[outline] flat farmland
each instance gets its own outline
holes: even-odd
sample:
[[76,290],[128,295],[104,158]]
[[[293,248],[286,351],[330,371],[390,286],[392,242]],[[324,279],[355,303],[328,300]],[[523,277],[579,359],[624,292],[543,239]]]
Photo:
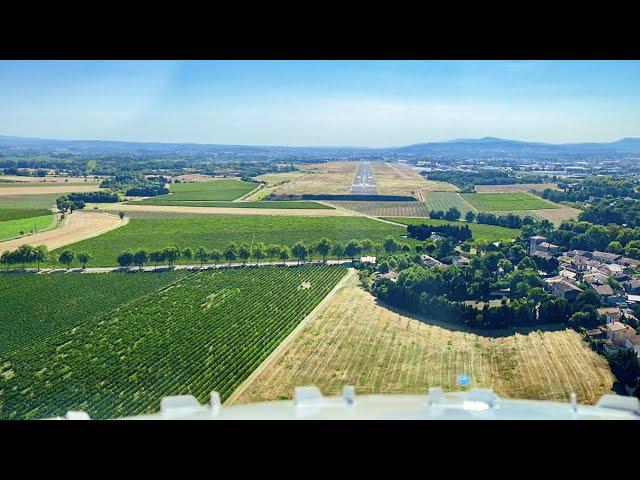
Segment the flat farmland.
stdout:
[[306,175],[306,172],[294,171],[292,172],[271,173],[260,175],[255,177],[256,181],[266,182],[266,186],[258,190],[247,197],[246,200],[253,201],[259,201],[274,192],[275,188],[278,186]]
[[558,208],[552,209],[548,209],[536,211],[537,214],[550,221],[557,227],[565,220],[576,219],[581,212],[581,210],[571,207],[564,205],[559,204]]
[[71,249],[77,252],[86,251],[92,255],[91,266],[106,266],[115,265],[117,255],[123,251],[143,248],[150,251],[175,245],[196,248],[201,246],[223,250],[229,242],[254,244],[258,242],[292,245],[299,241],[314,242],[324,237],[344,244],[351,239],[369,239],[380,242],[387,236],[393,236],[400,241],[415,242],[400,237],[406,233],[406,228],[358,216],[332,217],[286,217],[214,215],[201,215],[184,218],[180,217],[164,216],[146,219],[133,218],[122,227],[74,244]]
[[345,209],[372,216],[428,216],[428,210],[423,202],[416,201],[414,202],[391,201],[393,202],[381,201],[331,201],[330,204]]
[[22,245],[27,244],[35,246],[40,245],[44,245],[51,250],[85,239],[95,236],[126,224],[128,221],[128,217],[120,220],[118,216],[95,212],[83,211],[77,211],[72,214],[68,214],[65,219],[58,223],[55,229],[53,228],[17,238],[0,242],[0,253],[6,250],[13,250]]
[[506,211],[529,210],[552,209],[558,208],[557,205],[529,194],[520,192],[514,193],[482,193],[462,194],[463,199],[471,205],[478,211]]
[[3,209],[7,208],[10,209],[50,209],[55,207],[56,199],[62,194],[52,193],[47,194],[13,195],[3,195],[0,191],[0,208]]
[[426,194],[425,203],[426,208],[430,211],[436,210],[446,212],[449,208],[454,207],[458,209],[463,217],[468,211],[472,211],[476,212],[475,208],[465,201],[465,200],[459,193],[451,192],[430,192]]
[[170,195],[163,198],[154,197],[154,201],[150,202],[151,199],[126,202],[130,205],[150,205],[173,206],[200,207],[225,208],[241,208],[264,209],[332,209],[332,207],[319,203],[311,201],[187,201],[173,200]]
[[122,305],[98,317],[19,349],[0,354],[1,393],[0,418],[44,418],[63,415],[69,410],[84,410],[93,418],[113,418],[157,411],[161,398],[170,395],[193,395],[201,402],[208,401],[210,392],[217,391],[224,401],[322,300],[345,274],[347,269],[337,266],[304,266],[300,267],[268,267],[196,272],[181,278],[167,286]]
[[473,239],[479,241],[492,242],[500,240],[508,241],[516,238],[522,232],[518,229],[513,229],[500,226],[464,222],[460,221],[449,221],[438,219],[432,219],[421,217],[416,218],[406,217],[384,217],[388,220],[406,225],[413,224],[424,224],[434,226],[448,225],[461,226],[468,225],[471,231]]
[[38,183],[34,182],[21,184],[13,183],[0,183],[0,199],[4,196],[29,195],[58,194],[58,196],[66,193],[77,192],[91,192],[99,190],[99,185],[96,183],[93,184],[89,183],[75,184],[71,183],[67,184],[55,183]]
[[328,162],[319,164],[301,165],[299,167],[304,174],[277,186],[272,192],[277,195],[327,194],[349,194],[360,162],[353,162]]
[[548,188],[549,189],[558,190],[556,183],[543,183],[539,184],[523,184],[501,185],[475,185],[475,193],[515,193],[520,192],[525,193],[532,190],[541,191]]
[[93,319],[117,307],[172,283],[186,275],[186,271],[172,271],[160,273],[98,273],[86,274],[64,273],[43,275],[0,273],[0,354],[29,345]]
[[166,195],[160,195],[137,201],[135,203],[151,205],[166,205],[166,201],[227,201],[234,200],[254,190],[258,185],[257,183],[247,182],[236,179],[218,179],[205,182],[181,183],[170,184],[170,193]]
[[16,238],[21,236],[21,232],[29,233],[43,231],[55,227],[56,223],[56,217],[50,212],[46,214],[38,216],[4,221],[0,221],[0,241]]
[[[147,205],[135,203],[120,204],[118,203],[107,203],[103,204],[89,204],[87,208],[115,213],[122,211],[128,214],[140,213],[144,212],[152,215],[153,213],[168,214],[172,214],[173,216],[194,214],[207,215],[232,215],[236,216],[240,215],[251,216],[283,216],[314,217],[339,216],[350,216],[350,213],[332,208],[273,208],[255,207],[250,205],[235,207],[190,206],[182,203],[179,205]],[[236,203],[263,203],[261,202],[233,202]]]
[[429,387],[441,387],[446,391],[458,391],[457,376],[465,372],[471,379],[471,387],[492,388],[497,394],[505,397],[568,401],[571,391],[576,393],[578,402],[592,404],[603,394],[611,392],[614,378],[605,359],[594,352],[582,341],[580,335],[570,330],[521,333],[496,338],[431,325],[379,305],[373,296],[357,286],[357,275],[353,276],[286,345],[282,350],[259,367],[254,378],[230,398],[229,404],[235,404],[292,398],[295,386],[316,385],[326,395],[340,394],[343,385],[353,385],[357,394],[408,393],[425,394]]
[[40,183],[48,184],[52,183],[57,184],[61,183],[74,185],[83,184],[99,184],[100,180],[93,177],[63,176],[32,177],[19,176],[13,175],[0,175],[0,181],[18,182],[27,184]]
[[419,200],[423,200],[428,192],[439,191],[458,191],[457,187],[451,184],[444,182],[439,182],[428,180],[407,165],[400,163],[372,162],[375,177],[378,189],[378,193],[385,195],[401,195],[412,196]]

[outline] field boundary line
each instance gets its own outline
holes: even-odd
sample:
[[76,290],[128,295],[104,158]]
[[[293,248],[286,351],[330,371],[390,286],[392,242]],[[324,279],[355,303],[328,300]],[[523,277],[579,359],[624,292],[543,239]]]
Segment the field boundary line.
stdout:
[[344,286],[351,277],[356,274],[354,268],[349,268],[347,272],[334,287],[318,304],[270,354],[234,391],[225,401],[224,404],[230,404],[239,398],[246,389],[262,372],[266,368],[275,360],[286,347],[317,314],[324,305],[333,297],[336,292]]

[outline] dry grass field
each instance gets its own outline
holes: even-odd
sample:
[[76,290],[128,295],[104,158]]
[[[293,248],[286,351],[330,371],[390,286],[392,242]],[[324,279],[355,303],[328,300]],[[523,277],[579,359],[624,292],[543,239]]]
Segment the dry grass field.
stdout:
[[28,183],[66,183],[83,184],[99,183],[101,179],[92,177],[64,176],[31,177],[12,175],[1,175],[0,180],[5,180],[13,182]]
[[34,182],[27,185],[26,183],[17,185],[8,184],[4,185],[0,184],[0,196],[25,195],[39,195],[56,193],[57,194],[61,194],[73,192],[91,192],[99,190],[99,184],[95,183],[79,184],[71,183],[67,185],[58,183],[54,184],[53,182],[37,184]]
[[107,204],[88,204],[86,208],[90,209],[97,205],[99,210],[109,211],[113,213],[121,211],[126,212],[149,212],[172,213],[196,214],[235,215],[259,215],[282,216],[322,217],[335,216],[349,216],[353,214],[343,210],[325,208],[321,209],[269,208],[239,208],[196,206],[173,206],[134,204],[109,203]]
[[413,196],[420,200],[424,200],[426,192],[441,191],[458,191],[457,187],[448,183],[428,180],[407,165],[398,163],[374,162],[372,163],[375,179],[377,184],[378,192],[383,195],[400,195]]
[[552,222],[556,227],[566,220],[572,219],[576,219],[581,212],[581,210],[571,207],[564,205],[558,204],[559,208],[553,209],[536,210],[535,212],[540,215]]
[[276,188],[281,185],[290,182],[307,174],[299,171],[295,171],[293,172],[270,173],[257,176],[255,179],[262,182],[263,181],[268,184],[264,187],[244,197],[243,200],[252,201],[260,201],[270,194],[273,193]]
[[258,369],[253,377],[229,398],[228,404],[291,398],[295,385],[316,385],[327,395],[338,395],[343,385],[354,385],[358,394],[385,393],[425,393],[430,386],[442,386],[446,391],[457,390],[456,376],[464,372],[472,378],[471,387],[491,387],[499,395],[507,397],[567,401],[571,392],[575,392],[579,402],[593,404],[602,394],[610,393],[614,380],[605,359],[590,350],[577,333],[567,330],[510,334],[502,337],[491,337],[430,325],[378,305],[373,297],[358,286],[357,276],[353,273],[344,286],[331,297],[315,316],[275,355],[270,356]]
[[50,250],[96,236],[124,225],[128,222],[128,217],[121,220],[118,216],[109,214],[85,211],[76,211],[60,222],[56,228],[0,243],[0,253],[6,250],[13,250],[24,244],[37,245],[45,245]]
[[503,185],[475,185],[475,192],[480,193],[507,193],[528,192],[532,190],[541,191],[548,188],[554,190],[558,190],[557,184],[552,183],[545,183],[541,184],[525,184]]
[[298,167],[305,173],[296,177],[285,183],[280,184],[273,189],[273,193],[285,195],[292,194],[296,195],[305,194],[349,194],[360,162],[326,162],[328,163],[314,164]]

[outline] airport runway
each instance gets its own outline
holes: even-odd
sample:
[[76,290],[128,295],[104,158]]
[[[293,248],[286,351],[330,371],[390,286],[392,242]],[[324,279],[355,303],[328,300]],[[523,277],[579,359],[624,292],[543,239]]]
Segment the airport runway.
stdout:
[[356,176],[351,188],[351,194],[376,194],[378,193],[372,166],[369,162],[361,162],[358,169]]

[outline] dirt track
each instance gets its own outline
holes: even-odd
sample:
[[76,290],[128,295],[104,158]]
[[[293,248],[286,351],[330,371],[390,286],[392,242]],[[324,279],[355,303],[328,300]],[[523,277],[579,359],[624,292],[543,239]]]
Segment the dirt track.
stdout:
[[101,208],[104,210],[121,211],[156,212],[187,213],[208,214],[251,215],[292,216],[320,217],[333,216],[349,216],[350,214],[342,210],[320,209],[277,209],[255,208],[236,208],[214,207],[163,206],[149,205],[119,204],[114,204],[113,206],[107,205]]
[[75,212],[66,217],[57,228],[16,239],[0,242],[0,252],[7,250],[13,250],[24,244],[37,245],[46,245],[49,250],[80,241],[100,234],[126,224],[128,220],[126,217],[121,221],[118,216],[104,213],[88,212]]

